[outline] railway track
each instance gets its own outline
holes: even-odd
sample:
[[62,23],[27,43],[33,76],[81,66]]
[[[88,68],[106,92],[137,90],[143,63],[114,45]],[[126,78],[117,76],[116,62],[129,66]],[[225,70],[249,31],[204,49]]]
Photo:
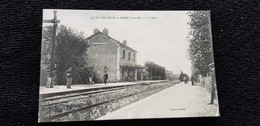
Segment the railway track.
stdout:
[[[72,114],[74,113],[80,114],[81,111],[85,111],[89,117],[83,117],[83,120],[92,120],[93,119],[103,115],[110,111],[115,110],[113,106],[119,100],[130,99],[133,97],[137,97],[138,95],[143,94],[149,92],[154,93],[173,85],[172,84],[168,84],[163,83],[162,85],[154,84],[147,85],[145,84],[132,85],[124,86],[110,87],[93,90],[83,91],[79,92],[75,93],[75,92],[69,94],[52,96],[41,98],[39,104],[39,110],[41,113],[39,116],[39,121],[41,122],[58,121],[63,119],[61,118],[70,118],[67,116],[73,116],[71,120],[75,121],[82,120],[79,118],[75,119]],[[93,118],[89,118],[94,114],[98,115]],[[138,101],[141,97],[139,98],[133,98]],[[130,102],[134,102],[132,101],[130,100]],[[99,112],[104,111],[106,112]],[[130,103],[125,103],[128,104]]]
[[[44,105],[46,106],[56,104],[63,103],[67,102],[71,100],[77,100],[89,97],[91,96],[102,95],[117,91],[125,88],[123,87],[115,87],[117,88],[105,89],[97,90],[86,92],[78,93],[70,94],[67,96],[61,96],[53,97],[42,99],[40,99],[40,103],[42,103],[39,105]],[[60,99],[67,99],[67,100],[60,102],[55,102],[56,101]],[[48,102],[53,102],[54,100],[54,102],[55,103],[50,103]]]

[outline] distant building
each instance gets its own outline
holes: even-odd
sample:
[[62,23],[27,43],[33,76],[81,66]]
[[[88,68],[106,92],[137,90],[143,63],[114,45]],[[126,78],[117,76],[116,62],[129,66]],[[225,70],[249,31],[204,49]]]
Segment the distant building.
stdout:
[[127,41],[125,40],[121,43],[108,35],[108,29],[106,28],[103,29],[103,32],[101,32],[96,28],[95,27],[93,35],[89,36],[86,40],[90,46],[87,51],[88,57],[87,55],[87,60],[97,73],[100,77],[102,80],[104,73],[104,67],[107,66],[108,68],[108,82],[125,81],[136,81],[137,79],[137,70],[147,69],[147,67],[141,66],[136,64],[137,51],[128,46],[127,45]]

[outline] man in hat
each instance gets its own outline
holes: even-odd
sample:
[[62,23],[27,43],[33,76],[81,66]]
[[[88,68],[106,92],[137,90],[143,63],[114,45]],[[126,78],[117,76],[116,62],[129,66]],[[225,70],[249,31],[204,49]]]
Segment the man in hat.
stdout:
[[210,63],[212,64],[209,64],[209,68],[211,77],[211,97],[209,105],[210,104],[214,104],[215,94],[216,87],[215,76],[215,72],[214,63]]

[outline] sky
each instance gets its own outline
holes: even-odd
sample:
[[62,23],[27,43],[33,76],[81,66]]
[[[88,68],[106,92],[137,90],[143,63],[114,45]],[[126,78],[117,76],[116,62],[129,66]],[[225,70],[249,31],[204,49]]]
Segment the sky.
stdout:
[[[190,76],[191,72],[191,62],[188,58],[188,53],[189,43],[187,38],[189,31],[189,27],[188,23],[190,19],[187,13],[189,11],[118,11],[96,10],[63,10],[57,9],[57,18],[61,22],[57,25],[65,25],[77,30],[79,32],[84,32],[85,37],[91,36],[93,33],[93,29],[97,28],[102,32],[104,28],[108,28],[108,35],[113,38],[121,42],[126,39],[128,46],[138,51],[137,55],[137,64],[144,65],[145,61],[152,61],[159,65],[165,67],[166,69],[174,72],[174,74],[178,74],[182,71]],[[43,20],[49,20],[54,18],[54,14],[52,9],[43,9]],[[52,24],[45,23],[41,27]]]

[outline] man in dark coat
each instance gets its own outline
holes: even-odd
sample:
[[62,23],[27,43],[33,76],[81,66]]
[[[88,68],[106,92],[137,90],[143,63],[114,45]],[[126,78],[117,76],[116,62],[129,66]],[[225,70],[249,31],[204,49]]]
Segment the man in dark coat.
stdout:
[[105,85],[106,85],[108,77],[108,76],[107,72],[108,68],[106,65],[104,68],[104,73],[105,73],[103,78],[104,80]]
[[104,81],[105,85],[106,85],[108,77],[108,74],[106,72],[104,75]]
[[194,81],[195,77],[194,79],[194,73],[191,77],[192,86],[194,85]]

